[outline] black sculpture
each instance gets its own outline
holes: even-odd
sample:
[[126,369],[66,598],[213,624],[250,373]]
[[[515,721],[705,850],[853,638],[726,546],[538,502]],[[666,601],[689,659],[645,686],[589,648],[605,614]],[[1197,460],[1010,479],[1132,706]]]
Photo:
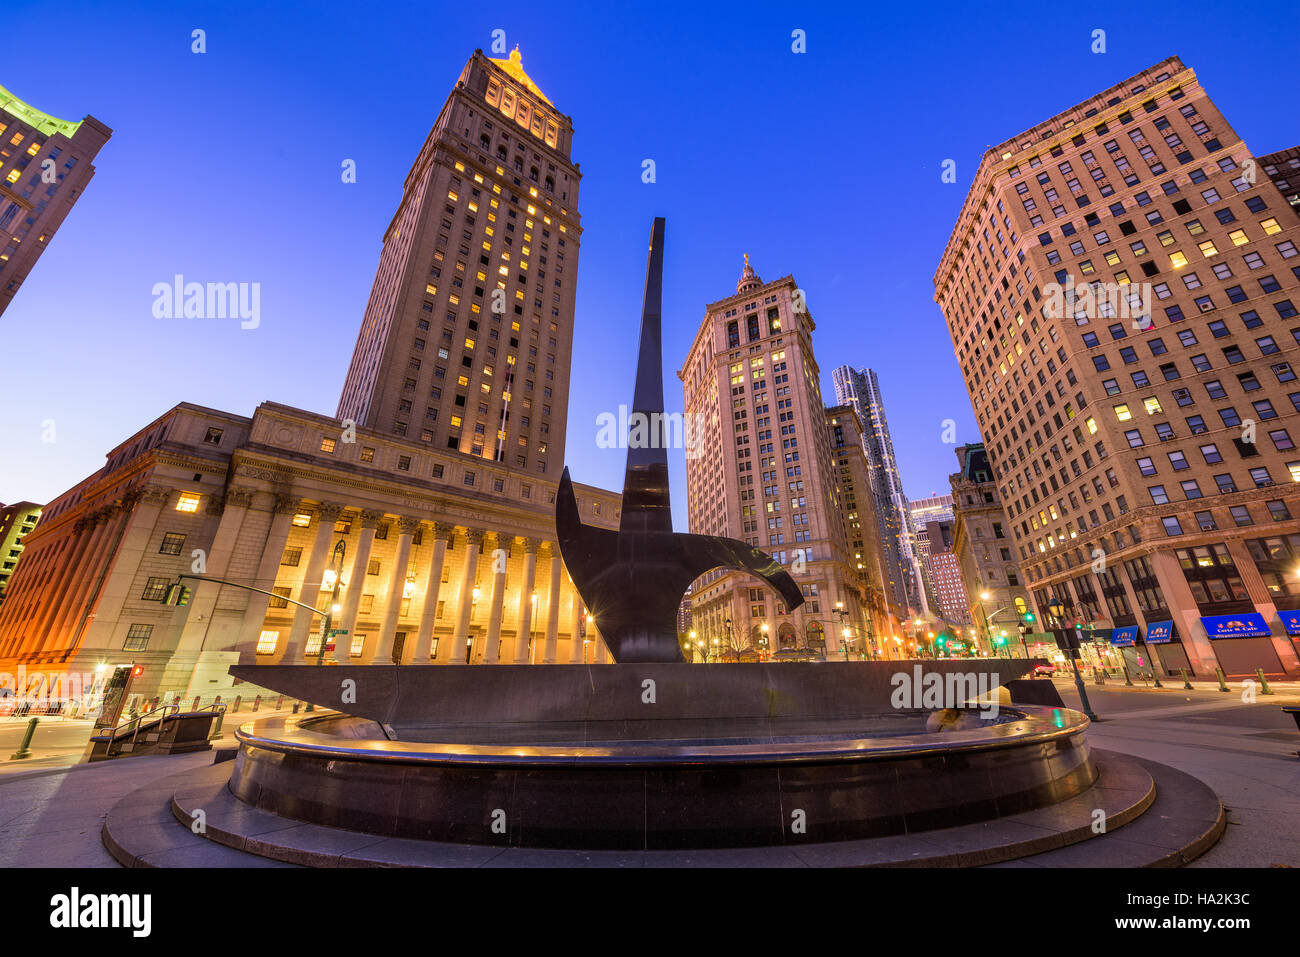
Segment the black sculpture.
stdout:
[[629,443],[619,531],[582,524],[567,467],[563,473],[556,502],[557,537],[564,563],[616,662],[683,662],[676,629],[678,607],[686,588],[703,573],[718,566],[749,570],[775,588],[791,611],[803,604],[802,592],[787,572],[771,557],[736,539],[672,532],[661,364],[661,303],[665,219],[658,217],[653,222],[646,276],[633,409],[629,421],[645,422],[648,441],[638,448]]

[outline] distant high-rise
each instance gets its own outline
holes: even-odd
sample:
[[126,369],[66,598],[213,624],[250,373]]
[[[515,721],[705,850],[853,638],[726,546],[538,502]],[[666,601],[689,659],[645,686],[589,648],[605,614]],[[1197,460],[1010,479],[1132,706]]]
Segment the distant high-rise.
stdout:
[[557,479],[563,467],[580,228],[577,209],[580,171],[570,160],[572,120],[558,111],[523,70],[517,49],[506,59],[490,59],[477,50],[463,70],[406,179],[401,203],[385,235],[379,265],[338,408],[338,418],[372,429],[483,459],[549,479]]
[[889,573],[898,603],[925,616],[930,613],[914,545],[916,536],[900,478],[884,407],[883,398],[876,373],[870,369],[856,370],[846,365],[833,369],[832,376],[837,403],[853,406],[864,426],[864,449],[871,469],[879,527]]
[[57,119],[38,110],[0,87],[0,312],[1,316],[95,173],[94,159],[113,131],[91,115],[78,122]]
[[696,446],[702,454],[686,458],[690,531],[738,538],[772,555],[788,569],[805,594],[805,604],[791,612],[761,581],[736,570],[715,570],[693,585],[692,626],[707,644],[717,637],[723,647],[776,651],[810,647],[834,655],[846,626],[854,637],[868,635],[869,601],[850,548],[811,338],[815,325],[790,275],[764,284],[747,261],[734,295],[710,304],[678,376],[683,380],[686,413],[704,424]]
[[[1009,521],[1005,543],[1024,570],[1040,617],[1059,602],[1064,620],[1114,630],[1117,647],[1145,640],[1167,675],[1186,667],[1196,675],[1300,673],[1293,635],[1300,602],[1300,451],[1300,220],[1288,204],[1293,152],[1257,159],[1205,92],[1195,72],[1173,56],[990,149],[983,156],[933,281],[988,453],[991,475]],[[1276,114],[1290,102],[1279,88]]]

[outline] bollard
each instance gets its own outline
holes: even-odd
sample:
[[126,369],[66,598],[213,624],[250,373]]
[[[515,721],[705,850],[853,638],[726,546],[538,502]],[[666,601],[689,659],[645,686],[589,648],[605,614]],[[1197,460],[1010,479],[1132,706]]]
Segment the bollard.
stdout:
[[237,695],[233,702],[232,708],[231,709],[232,713],[239,711],[242,699],[242,695]]
[[1227,685],[1225,679],[1222,669],[1219,666],[1215,669],[1219,684],[1219,691],[1226,693],[1230,693],[1230,690]]
[[30,719],[18,751],[11,756],[10,760],[17,760],[29,758],[32,753],[30,747],[39,719],[34,717]]
[[1101,686],[1105,686],[1105,675],[1104,670],[1094,667],[1093,670],[1094,683]]
[[195,696],[191,710],[194,711],[198,711],[200,702],[200,696]]
[[292,714],[297,714],[299,711],[300,702],[294,702],[292,709]]
[[1262,671],[1262,667],[1257,667],[1256,672],[1259,681],[1261,685],[1261,693],[1267,695],[1271,695],[1272,693]]
[[252,709],[253,712],[258,712],[260,706],[261,697],[259,693],[255,698]]
[[1193,687],[1190,682],[1187,675],[1186,669],[1181,668],[1179,669],[1184,681],[1184,690],[1193,690]]
[[276,710],[279,711],[283,710],[284,702],[284,696],[282,693],[277,700]]

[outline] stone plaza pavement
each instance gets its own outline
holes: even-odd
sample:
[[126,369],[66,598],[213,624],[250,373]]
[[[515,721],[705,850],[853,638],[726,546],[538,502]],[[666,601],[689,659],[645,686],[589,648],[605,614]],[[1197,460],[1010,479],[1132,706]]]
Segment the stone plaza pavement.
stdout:
[[[1188,691],[1181,688],[1125,688],[1122,682],[1085,686],[1092,706],[1102,720],[1088,731],[1095,746],[1158,761],[1198,777],[1217,792],[1228,810],[1229,826],[1222,840],[1191,867],[1300,867],[1300,732],[1279,707],[1300,704],[1300,687],[1290,683],[1273,685],[1275,693],[1245,703],[1238,688],[1225,695],[1212,685]],[[0,776],[0,867],[118,867],[101,843],[100,832],[105,815],[122,796],[167,776],[213,763],[212,751],[174,756],[144,756],[86,765],[41,767],[31,761],[5,761],[12,749],[6,739]],[[1057,679],[1055,683],[1068,705],[1077,706],[1073,682]]]

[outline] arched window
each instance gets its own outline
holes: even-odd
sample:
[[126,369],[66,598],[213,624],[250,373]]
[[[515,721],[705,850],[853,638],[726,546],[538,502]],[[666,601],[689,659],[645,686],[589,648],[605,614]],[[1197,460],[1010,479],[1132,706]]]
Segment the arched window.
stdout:
[[480,144],[482,149],[486,150],[490,150],[490,138],[485,134],[480,135]]

